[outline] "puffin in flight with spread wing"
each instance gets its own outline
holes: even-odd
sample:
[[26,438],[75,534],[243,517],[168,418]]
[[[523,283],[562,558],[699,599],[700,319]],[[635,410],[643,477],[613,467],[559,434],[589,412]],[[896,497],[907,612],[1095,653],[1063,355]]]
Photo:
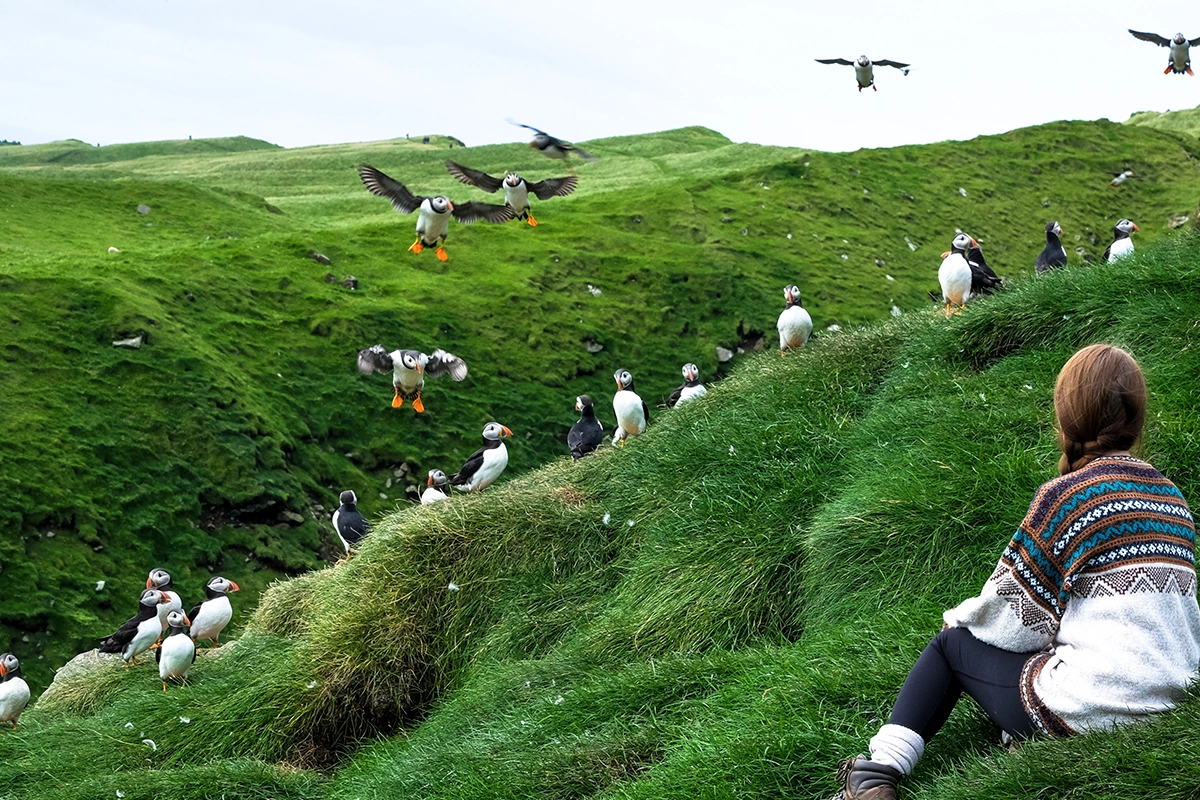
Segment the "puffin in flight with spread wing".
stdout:
[[542,200],[569,195],[577,186],[577,177],[573,175],[559,178],[549,178],[531,184],[514,172],[509,172],[502,178],[498,178],[481,171],[468,168],[447,159],[445,164],[450,174],[463,184],[477,187],[488,193],[494,193],[502,188],[504,192],[506,205],[513,209],[519,219],[526,220],[531,227],[538,224],[532,215],[528,195],[532,193]]
[[573,176],[574,172],[568,157],[570,153],[574,153],[585,160],[594,162],[600,160],[581,149],[534,127],[510,120],[511,124],[531,130],[535,133],[528,146],[538,149],[545,156],[556,159],[563,160]]
[[379,343],[359,352],[357,360],[359,370],[368,375],[378,372],[393,372],[394,397],[392,403],[392,408],[399,408],[407,398],[417,412],[424,412],[424,407],[420,396],[426,376],[434,378],[449,374],[454,381],[463,381],[469,372],[463,359],[438,348],[430,355],[414,350],[397,350],[389,352]]
[[1177,33],[1174,37],[1169,39],[1154,33],[1136,31],[1129,29],[1130,33],[1137,39],[1153,43],[1163,47],[1168,47],[1170,51],[1167,68],[1164,70],[1164,74],[1183,74],[1194,75],[1190,65],[1190,47],[1200,45],[1200,37],[1188,40],[1182,33]]
[[502,439],[512,436],[512,431],[505,426],[495,422],[489,422],[482,431],[483,446],[469,457],[460,471],[449,479],[449,484],[465,492],[477,492],[492,484],[500,475],[506,467],[508,460],[507,449]]
[[854,67],[859,92],[866,88],[870,87],[877,92],[874,80],[873,66],[886,66],[900,69],[905,76],[910,72],[910,64],[901,63],[888,60],[878,60],[873,62],[865,55],[861,55],[855,61],[851,61],[839,58],[831,59],[814,59],[819,63],[828,64],[849,65]]
[[408,250],[419,254],[426,247],[437,247],[435,254],[440,261],[449,260],[444,246],[449,230],[449,222],[451,215],[462,224],[471,224],[482,219],[491,223],[503,223],[517,215],[509,206],[470,202],[456,205],[444,196],[415,196],[404,185],[371,166],[362,163],[359,168],[360,178],[371,193],[388,199],[396,210],[405,214],[419,211],[416,229],[418,238]]

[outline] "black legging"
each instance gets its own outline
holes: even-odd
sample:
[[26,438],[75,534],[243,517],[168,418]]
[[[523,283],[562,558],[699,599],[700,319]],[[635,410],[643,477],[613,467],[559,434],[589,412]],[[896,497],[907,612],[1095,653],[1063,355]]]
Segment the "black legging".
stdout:
[[925,649],[909,673],[897,699],[889,721],[918,732],[927,743],[944,724],[964,690],[980,705],[994,723],[1014,737],[1027,739],[1035,729],[1021,702],[1019,682],[1023,666],[1033,654],[1009,652],[978,640],[966,628],[950,628],[938,634]]

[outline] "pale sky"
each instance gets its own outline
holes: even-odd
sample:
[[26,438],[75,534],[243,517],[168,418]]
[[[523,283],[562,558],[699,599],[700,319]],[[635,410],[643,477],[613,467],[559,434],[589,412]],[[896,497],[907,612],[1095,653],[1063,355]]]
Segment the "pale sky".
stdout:
[[[528,140],[527,132],[505,123],[509,116],[572,142],[703,124],[737,141],[837,150],[960,139],[1061,119],[1125,119],[1134,111],[1190,108],[1200,104],[1200,77],[1163,75],[1168,50],[1131,38],[1126,29],[1200,37],[1200,7],[1180,2],[903,0],[805,3],[750,0],[558,2],[551,0],[347,0],[319,3],[301,0],[0,0],[0,138],[35,143],[71,138],[102,144],[243,135],[287,146],[376,140],[431,133],[455,135],[469,145]],[[862,55],[913,63],[911,75],[877,67],[878,92],[857,92],[851,67],[818,65],[813,59]]]

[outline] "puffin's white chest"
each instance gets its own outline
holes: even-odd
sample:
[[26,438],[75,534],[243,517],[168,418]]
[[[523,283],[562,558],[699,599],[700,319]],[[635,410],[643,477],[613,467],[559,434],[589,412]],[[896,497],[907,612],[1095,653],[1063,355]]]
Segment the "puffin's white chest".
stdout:
[[232,607],[228,596],[221,596],[206,601],[200,605],[200,609],[192,623],[190,634],[192,639],[211,639],[218,635],[231,620],[232,616]]
[[505,183],[504,188],[506,204],[508,205],[519,213],[530,208],[528,196],[528,188],[523,180],[518,186],[512,187]]
[[423,491],[420,498],[421,504],[428,504],[442,500],[448,499],[448,497],[441,489],[430,486]]
[[30,691],[26,682],[21,677],[12,677],[0,684],[0,722],[15,722],[30,700]]
[[167,615],[173,610],[178,611],[182,611],[182,602],[180,596],[174,591],[164,591],[170,602],[157,606],[157,617],[160,624],[160,633],[166,630],[167,626]]
[[1190,53],[1190,45],[1186,40],[1183,44],[1178,44],[1172,39],[1170,46],[1170,53],[1174,68],[1178,71],[1184,71],[1188,64]]
[[440,214],[435,212],[429,204],[429,200],[424,200],[419,208],[416,230],[425,246],[434,246],[439,238],[443,239],[448,236],[449,224],[451,214],[449,210]]
[[159,647],[160,653],[158,659],[159,673],[162,680],[174,677],[186,677],[193,661],[195,650],[194,644],[189,636],[182,634],[167,636]]
[[122,654],[122,658],[127,661],[131,660],[141,653],[146,651],[159,637],[164,632],[156,617],[151,617],[139,623],[134,636],[126,647]]
[[423,373],[416,370],[405,367],[399,350],[390,354],[393,359],[393,385],[400,388],[403,392],[410,395],[423,388],[424,380]]
[[1131,238],[1127,238],[1117,239],[1110,245],[1108,263],[1112,263],[1121,258],[1131,255],[1134,251],[1134,246]]
[[938,273],[939,281],[945,301],[963,305],[970,299],[972,283],[970,265],[962,254],[957,252],[953,252],[943,260]]
[[866,88],[872,85],[873,81],[873,65],[861,66],[855,62],[854,69],[859,87]]
[[682,390],[676,406],[703,396],[706,394],[706,389],[701,383],[696,386],[692,387],[685,386]]
[[777,327],[780,337],[780,350],[802,347],[806,343],[811,334],[813,327],[811,316],[804,308],[798,305],[793,305],[784,309],[777,320]]
[[467,487],[471,491],[476,491],[485,488],[495,481],[505,469],[508,461],[507,447],[501,441],[498,447],[486,450],[484,452],[481,466],[469,482]]
[[620,390],[614,396],[613,403],[614,411],[617,421],[618,435],[621,440],[628,435],[638,435],[644,432],[646,427],[646,419],[643,402],[639,395],[629,390]]

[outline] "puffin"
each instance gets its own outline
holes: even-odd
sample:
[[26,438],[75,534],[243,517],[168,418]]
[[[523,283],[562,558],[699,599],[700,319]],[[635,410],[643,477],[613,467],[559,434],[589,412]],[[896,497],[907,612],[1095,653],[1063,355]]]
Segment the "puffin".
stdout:
[[400,408],[405,399],[412,401],[413,409],[419,413],[424,412],[424,406],[420,396],[426,377],[437,378],[448,374],[456,383],[464,380],[468,373],[468,367],[462,359],[441,349],[436,349],[431,356],[416,350],[395,350],[388,353],[381,343],[359,351],[357,359],[358,369],[365,374],[393,372],[394,396],[392,402],[392,408]]
[[604,438],[603,426],[596,417],[592,399],[587,395],[582,395],[577,397],[575,409],[581,413],[580,419],[574,424],[568,433],[567,442],[574,461],[598,449]]
[[428,471],[427,483],[427,487],[422,493],[420,499],[421,504],[428,504],[448,499],[448,495],[445,488],[448,482],[448,478],[443,471],[437,469],[433,469]]
[[558,178],[549,178],[531,184],[515,172],[509,172],[501,179],[480,171],[461,166],[449,159],[445,164],[450,174],[463,184],[477,187],[488,193],[494,193],[503,187],[506,205],[513,209],[518,219],[526,220],[530,226],[537,226],[537,221],[532,215],[528,194],[532,193],[542,200],[566,196],[575,190],[578,178],[574,175]]
[[195,606],[187,616],[192,641],[203,639],[211,640],[213,649],[219,646],[218,638],[221,632],[232,619],[232,607],[227,594],[241,590],[239,586],[233,581],[220,576],[215,576],[208,581],[205,588],[206,599]]
[[180,611],[173,611],[168,614],[168,634],[161,644],[157,646],[155,655],[164,692],[167,692],[167,680],[178,678],[185,686],[188,672],[196,657],[196,650],[193,640],[183,628],[191,625],[190,619]]
[[1046,246],[1038,255],[1035,264],[1035,270],[1038,275],[1053,269],[1064,267],[1067,263],[1067,254],[1059,238],[1062,234],[1062,229],[1057,221],[1052,221],[1046,224]]
[[162,592],[168,599],[168,603],[158,607],[158,616],[161,626],[161,632],[166,633],[166,618],[171,610],[182,610],[182,601],[180,595],[174,590],[172,578],[169,573],[159,567],[150,572],[146,584],[146,589],[156,589]]
[[1122,185],[1129,177],[1136,177],[1135,173],[1129,169],[1127,169],[1120,173],[1113,173],[1114,176],[1110,183],[1112,186],[1116,187]]
[[953,303],[959,305],[959,314],[972,295],[972,270],[966,254],[972,245],[978,246],[974,239],[965,233],[958,233],[952,241],[952,249],[942,254],[943,260],[938,272],[938,277],[946,307],[946,317],[951,316]]
[[19,717],[27,705],[30,699],[30,688],[22,676],[19,661],[15,655],[9,652],[0,655],[0,723],[11,723],[12,728],[16,730]]
[[694,363],[686,363],[682,368],[684,383],[673,391],[667,401],[668,407],[672,408],[705,395],[707,391],[699,379],[699,368]]
[[623,369],[619,369],[613,374],[618,389],[612,401],[617,423],[612,445],[619,444],[623,448],[628,437],[643,434],[647,426],[649,417],[647,405],[634,390],[632,374]]
[[786,354],[786,350],[800,348],[806,344],[813,330],[813,324],[810,314],[801,306],[801,296],[799,288],[795,285],[787,285],[784,290],[786,305],[777,322],[777,329],[779,333],[781,356]]
[[1112,263],[1121,258],[1131,255],[1134,251],[1134,246],[1130,234],[1140,230],[1136,224],[1127,219],[1120,219],[1114,227],[1114,241],[1105,249],[1104,258],[1108,263]]
[[127,669],[131,664],[136,665],[136,657],[150,648],[163,633],[163,628],[159,622],[157,608],[170,602],[166,594],[156,589],[145,589],[140,597],[138,612],[124,623],[118,630],[101,640],[97,650],[102,653],[119,653],[124,661]]
[[508,461],[507,449],[502,439],[513,435],[511,430],[505,426],[495,422],[489,422],[482,430],[483,445],[469,457],[460,471],[449,479],[449,484],[464,492],[478,492],[492,484],[504,470]]
[[569,154],[574,153],[586,161],[594,162],[600,160],[581,149],[534,127],[510,120],[511,124],[533,131],[534,135],[528,146],[539,150],[545,156],[563,161],[573,176],[574,172],[569,160]]
[[1154,33],[1136,31],[1129,29],[1130,33],[1137,39],[1153,43],[1163,47],[1168,47],[1170,51],[1167,68],[1164,70],[1164,74],[1183,74],[1194,75],[1190,65],[1190,47],[1200,45],[1200,37],[1188,40],[1182,33],[1177,33],[1173,38],[1169,39]]
[[444,196],[415,196],[402,184],[377,169],[362,163],[359,168],[360,178],[371,193],[388,199],[396,210],[405,214],[419,211],[416,227],[417,238],[409,250],[419,255],[426,247],[436,247],[435,256],[444,263],[449,259],[444,246],[448,235],[450,216],[464,224],[471,224],[482,219],[491,223],[503,223],[516,216],[516,212],[507,206],[470,202],[456,205]]
[[861,55],[855,61],[851,61],[839,58],[829,59],[815,59],[818,63],[827,64],[849,65],[854,67],[855,74],[859,92],[866,88],[870,87],[877,92],[874,80],[873,66],[886,66],[900,69],[903,75],[907,76],[910,70],[910,64],[896,62],[888,60],[878,60],[873,62],[865,55]]
[[1002,280],[987,264],[983,256],[981,248],[972,236],[972,243],[967,252],[966,257],[971,269],[972,276],[971,295],[992,294],[995,289],[1002,287]]
[[340,507],[332,514],[332,524],[346,551],[347,558],[352,547],[358,544],[370,531],[370,525],[356,507],[357,499],[355,493],[351,490],[344,490],[339,497]]

